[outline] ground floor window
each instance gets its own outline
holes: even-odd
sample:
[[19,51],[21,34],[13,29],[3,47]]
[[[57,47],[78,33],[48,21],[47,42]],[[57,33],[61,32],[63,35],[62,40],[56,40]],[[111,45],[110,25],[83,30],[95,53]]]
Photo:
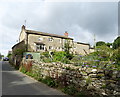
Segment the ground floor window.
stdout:
[[44,44],[36,44],[36,50],[39,51],[40,50],[44,50],[45,46]]
[[49,50],[53,49],[53,47],[51,46],[49,46]]

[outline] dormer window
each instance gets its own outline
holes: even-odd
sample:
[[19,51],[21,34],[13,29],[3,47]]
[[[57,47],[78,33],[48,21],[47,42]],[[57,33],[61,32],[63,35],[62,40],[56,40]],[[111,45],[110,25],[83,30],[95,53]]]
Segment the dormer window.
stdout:
[[50,41],[53,41],[53,38],[51,37],[47,39]]

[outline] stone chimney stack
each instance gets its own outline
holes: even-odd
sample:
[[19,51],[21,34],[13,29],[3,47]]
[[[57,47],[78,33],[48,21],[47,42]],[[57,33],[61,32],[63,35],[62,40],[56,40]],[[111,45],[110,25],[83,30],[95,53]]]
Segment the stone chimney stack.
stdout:
[[25,30],[25,26],[23,24],[22,29],[22,31]]
[[66,30],[64,34],[67,38],[68,36],[68,32]]

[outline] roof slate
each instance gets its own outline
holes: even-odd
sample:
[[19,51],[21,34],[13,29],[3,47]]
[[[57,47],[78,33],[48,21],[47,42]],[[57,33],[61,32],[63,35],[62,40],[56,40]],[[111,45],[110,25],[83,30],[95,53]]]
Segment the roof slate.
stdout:
[[26,30],[26,33],[31,34],[35,34],[39,35],[48,36],[57,37],[65,39],[69,39],[73,40],[73,38],[68,37],[60,35],[54,34],[43,32],[36,31],[32,30]]

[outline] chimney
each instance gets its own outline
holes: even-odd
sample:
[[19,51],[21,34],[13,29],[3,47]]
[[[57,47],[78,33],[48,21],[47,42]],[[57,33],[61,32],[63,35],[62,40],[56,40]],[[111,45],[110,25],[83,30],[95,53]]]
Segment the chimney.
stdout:
[[25,30],[25,26],[23,24],[22,29],[23,30]]
[[68,36],[68,32],[66,30],[64,34],[67,38]]

